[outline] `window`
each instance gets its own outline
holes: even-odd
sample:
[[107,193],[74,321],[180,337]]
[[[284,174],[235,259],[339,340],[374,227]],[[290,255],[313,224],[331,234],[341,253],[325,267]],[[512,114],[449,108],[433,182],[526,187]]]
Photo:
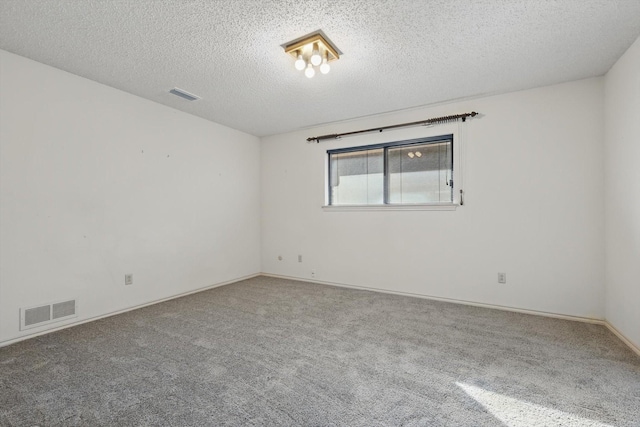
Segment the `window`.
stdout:
[[454,203],[453,178],[453,135],[440,136],[368,146],[331,150],[327,151],[329,172],[328,177],[328,201],[330,206],[340,206],[450,204]]

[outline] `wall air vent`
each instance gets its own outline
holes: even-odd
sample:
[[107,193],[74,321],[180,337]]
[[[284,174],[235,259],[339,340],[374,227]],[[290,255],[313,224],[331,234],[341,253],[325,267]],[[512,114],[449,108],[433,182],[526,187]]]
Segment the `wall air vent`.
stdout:
[[201,99],[199,96],[193,94],[181,89],[177,88],[172,88],[169,92],[173,94],[189,101],[193,101]]
[[49,324],[55,322],[77,317],[77,303],[76,299],[69,300],[43,305],[20,309],[20,330],[24,330]]
[[40,323],[48,322],[51,320],[50,305],[44,305],[46,306],[35,307],[24,310],[24,326],[28,327],[36,325]]

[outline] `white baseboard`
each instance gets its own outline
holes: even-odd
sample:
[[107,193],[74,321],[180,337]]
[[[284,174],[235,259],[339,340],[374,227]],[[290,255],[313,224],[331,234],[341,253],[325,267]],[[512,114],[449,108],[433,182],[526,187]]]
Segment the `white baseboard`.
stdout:
[[628,346],[639,356],[640,356],[640,347],[637,346],[629,339],[610,323],[606,320],[605,319],[604,325],[612,332],[622,341]]
[[168,297],[137,305],[123,309],[92,317],[75,322],[69,323],[53,328],[29,334],[3,341],[0,341],[0,348],[22,341],[68,328],[90,322],[135,310],[141,308],[178,298],[238,282],[256,277],[262,275],[259,273],[254,274],[231,280],[214,284]]
[[576,316],[498,305],[475,302],[457,299],[438,297],[429,295],[395,291],[377,288],[360,286],[327,281],[313,280],[291,276],[279,275],[267,273],[256,273],[250,275],[200,288],[157,300],[97,316],[70,323],[54,328],[28,334],[0,342],[0,348],[9,345],[32,338],[86,323],[120,314],[185,296],[238,282],[260,276],[264,276],[298,281],[347,288],[365,290],[389,294],[407,296],[466,305],[534,315],[595,324],[604,325],[640,357],[640,348],[606,320]]
[[592,318],[568,315],[506,306],[482,303],[457,299],[440,297],[423,294],[387,290],[385,289],[361,286],[302,278],[266,273],[260,274],[264,276],[299,281],[348,288],[372,291],[376,292],[413,297],[459,304],[520,313],[582,322],[601,325],[606,324],[603,319]]
[[633,351],[640,356],[640,348],[636,345],[610,323],[607,320],[561,314],[541,311],[517,308],[513,307],[489,304],[456,299],[437,297],[428,295],[386,290],[384,289],[345,284],[341,283],[307,279],[290,276],[262,273],[263,276],[293,280],[311,283],[348,288],[366,290],[383,293],[415,297],[432,300],[448,302],[459,304],[521,313],[581,322],[593,324],[604,325],[611,331]]

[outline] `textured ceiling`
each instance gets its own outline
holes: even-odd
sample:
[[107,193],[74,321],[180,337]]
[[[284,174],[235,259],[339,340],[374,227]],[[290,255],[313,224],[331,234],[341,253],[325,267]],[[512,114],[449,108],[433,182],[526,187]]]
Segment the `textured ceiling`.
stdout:
[[[259,136],[274,134],[319,124],[484,94],[501,93],[604,74],[640,34],[640,0],[224,0],[0,0],[0,48],[163,104]],[[345,55],[332,65],[332,73],[309,79],[293,68],[293,60],[279,45],[321,28]],[[203,97],[190,103],[167,92],[175,86]]]

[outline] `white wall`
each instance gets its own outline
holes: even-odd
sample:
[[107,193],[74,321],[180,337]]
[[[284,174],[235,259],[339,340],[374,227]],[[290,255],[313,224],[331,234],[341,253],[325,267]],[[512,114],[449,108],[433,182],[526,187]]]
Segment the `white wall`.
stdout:
[[[80,299],[79,317],[70,323],[261,272],[308,279],[314,269],[316,280],[592,318],[606,318],[638,346],[640,342],[639,272],[640,244],[640,176],[637,168],[640,100],[640,42],[636,42],[605,77],[322,126],[304,131],[263,138],[264,149],[260,150],[258,138],[168,108],[0,50],[0,344],[43,329],[18,332],[18,308],[73,297]],[[328,149],[463,131],[466,204],[455,211],[397,211],[323,212],[325,154]],[[390,124],[473,110],[484,115],[463,125],[412,128],[317,144],[305,143],[308,136]],[[124,287],[123,274],[134,273],[135,285]],[[507,285],[497,284],[497,271],[507,272]],[[606,314],[603,302],[605,293],[605,205],[606,209]]]
[[[260,272],[259,139],[0,50],[0,344],[26,334],[19,332],[19,308],[74,297],[79,299],[78,321]],[[134,286],[124,286],[124,274],[134,273]],[[28,330],[33,334],[44,328]]]
[[[304,131],[263,138],[262,161],[262,272],[310,280],[313,269],[319,281],[359,286],[598,319],[604,318],[604,272],[603,78],[592,79],[324,126]],[[454,211],[399,211],[323,212],[326,149],[368,144],[457,131],[458,125],[414,128],[308,145],[305,137],[412,121],[475,110],[484,115],[463,125],[465,147],[465,205]],[[497,272],[507,272],[507,285],[497,284]],[[303,263],[297,263],[297,254],[303,254]]]
[[605,177],[606,237],[606,319],[640,349],[640,39],[638,39],[605,76]]

